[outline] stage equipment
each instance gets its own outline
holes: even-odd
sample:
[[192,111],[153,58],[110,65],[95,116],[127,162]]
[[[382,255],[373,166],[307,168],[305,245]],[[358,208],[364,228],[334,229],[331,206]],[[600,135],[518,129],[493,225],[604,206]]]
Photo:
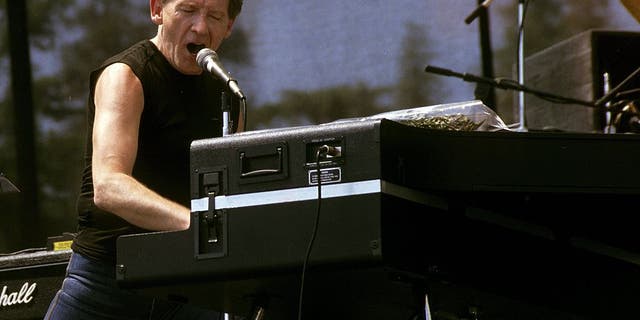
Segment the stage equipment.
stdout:
[[0,256],[0,319],[25,320],[38,320],[43,318],[52,299],[60,288],[65,275],[66,266],[71,255],[71,250],[64,250],[52,251],[41,250],[33,252],[18,253],[10,255]]
[[[527,10],[529,4],[528,0],[518,0],[517,27],[518,42],[517,45],[517,60],[516,62],[518,83],[522,86],[524,86],[525,75],[524,74],[524,40],[525,36],[524,27],[524,23]],[[524,91],[520,91],[515,94],[518,96],[518,102],[519,124],[516,130],[522,132],[526,132],[525,105]],[[469,24],[484,12],[486,12],[489,6],[493,0],[479,1],[478,7],[465,19],[465,23]],[[486,20],[483,27],[481,22],[481,28],[485,29],[481,34],[481,38],[482,54],[490,56],[490,47],[488,35],[488,27]],[[483,57],[483,76],[493,77],[493,61],[486,61]],[[493,109],[495,108],[495,94],[492,90],[489,95],[489,99],[491,103],[489,106]],[[476,92],[477,99],[479,94],[484,89],[477,87]]]
[[[525,70],[524,43],[525,36],[524,25],[524,21],[529,2],[526,0],[518,0],[518,30],[517,71],[518,83],[524,86],[525,80]],[[522,132],[526,132],[527,130],[525,103],[525,94],[522,90],[517,92],[518,102],[518,112],[519,116],[518,121],[519,124],[516,130]]]
[[230,75],[222,65],[221,61],[220,61],[216,52],[212,50],[207,48],[202,48],[197,54],[196,60],[203,70],[208,72],[217,78],[223,81],[232,92],[240,99],[244,99],[245,97],[236,80],[230,76]]
[[4,174],[0,173],[0,194],[4,193],[8,193],[19,192],[19,190],[9,179],[4,176]]
[[640,115],[640,111],[635,102],[631,102],[627,104],[621,109],[626,113],[619,113],[613,121],[613,124],[616,129],[618,133],[640,133],[640,117],[637,115]]
[[[465,23],[469,24],[479,16],[480,47],[482,66],[482,76],[493,78],[494,76],[493,57],[489,27],[490,25],[488,8],[492,0],[478,0],[478,7],[465,19]],[[494,110],[496,107],[496,103],[495,88],[480,84],[478,84],[474,92],[476,99],[482,100],[486,106]]]
[[468,16],[464,20],[466,24],[470,24],[472,22],[478,17],[487,9],[493,0],[484,0],[484,1],[480,3],[478,7]]
[[[204,71],[206,71],[218,79],[224,82],[227,87],[233,95],[237,97],[240,103],[240,108],[239,112],[243,121],[243,124],[238,123],[237,128],[242,130],[246,129],[247,114],[246,97],[240,88],[237,82],[223,66],[216,52],[208,48],[204,48],[199,50],[196,57],[197,62]],[[230,118],[231,112],[231,101],[227,98],[225,93],[223,91],[221,98],[221,103],[223,115],[223,121],[222,136],[226,136],[232,133],[233,124]]]
[[[607,93],[607,88],[614,88],[640,67],[640,62],[636,53],[640,48],[640,33],[627,31],[589,30],[552,46],[526,58],[525,65],[528,71],[526,82],[532,87],[552,93],[590,101],[597,101]],[[528,127],[535,130],[555,130],[585,132],[604,132],[607,125],[607,110],[587,108],[581,106],[562,105],[528,95],[526,116]],[[632,77],[622,89],[627,90],[640,87],[640,77]],[[609,103],[614,103],[617,97],[613,97]],[[614,118],[615,114],[608,118]]]
[[[267,319],[295,319],[299,299],[300,273],[316,214],[319,209],[317,236],[311,252],[302,308],[303,319],[326,319],[332,316],[348,319],[408,319],[424,310],[425,293],[429,294],[432,314],[457,302],[468,306],[480,302],[487,319],[500,317],[526,319],[541,309],[559,316],[545,316],[545,319],[612,319],[636,314],[637,293],[640,289],[640,247],[634,218],[627,209],[636,205],[640,190],[636,161],[640,156],[640,136],[535,132],[459,132],[421,129],[379,119],[251,132],[194,142],[191,147],[191,228],[181,232],[157,232],[119,237],[117,245],[117,279],[122,286],[164,297],[172,297],[235,314],[250,315],[255,307],[263,307]],[[443,294],[442,286],[471,289],[482,294]],[[326,146],[337,151],[316,163],[316,151]],[[317,198],[318,180],[322,183],[322,199]]]

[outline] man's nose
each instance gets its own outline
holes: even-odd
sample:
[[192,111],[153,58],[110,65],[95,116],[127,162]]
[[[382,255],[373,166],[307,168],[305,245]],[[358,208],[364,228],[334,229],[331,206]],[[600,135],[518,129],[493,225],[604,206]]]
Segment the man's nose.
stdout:
[[191,29],[198,34],[204,34],[208,31],[207,18],[205,14],[199,14],[194,16]]

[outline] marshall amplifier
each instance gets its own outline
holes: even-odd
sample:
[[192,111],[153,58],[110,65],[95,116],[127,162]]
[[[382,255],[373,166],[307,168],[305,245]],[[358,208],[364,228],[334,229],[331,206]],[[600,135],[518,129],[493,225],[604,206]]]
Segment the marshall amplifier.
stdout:
[[69,259],[71,255],[71,250],[61,250],[59,251],[43,251],[0,257],[0,319],[14,320],[23,319],[39,319],[43,318],[51,301],[61,286]]

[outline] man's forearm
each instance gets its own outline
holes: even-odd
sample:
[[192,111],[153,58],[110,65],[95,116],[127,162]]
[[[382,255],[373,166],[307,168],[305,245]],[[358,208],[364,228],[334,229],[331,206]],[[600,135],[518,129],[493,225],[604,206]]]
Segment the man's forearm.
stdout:
[[104,175],[94,182],[94,203],[100,208],[106,211],[114,213],[130,223],[139,227],[149,230],[157,231],[172,230],[183,230],[188,228],[190,221],[190,210],[179,204],[163,197],[146,187],[130,176],[122,173],[110,173]]

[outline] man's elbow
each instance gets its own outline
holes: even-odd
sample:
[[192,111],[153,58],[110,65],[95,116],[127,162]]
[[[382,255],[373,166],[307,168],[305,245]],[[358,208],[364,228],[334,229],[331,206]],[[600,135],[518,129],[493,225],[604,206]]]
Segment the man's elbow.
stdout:
[[109,211],[111,202],[109,194],[111,194],[110,189],[112,184],[104,179],[94,179],[93,184],[93,202],[98,208]]

